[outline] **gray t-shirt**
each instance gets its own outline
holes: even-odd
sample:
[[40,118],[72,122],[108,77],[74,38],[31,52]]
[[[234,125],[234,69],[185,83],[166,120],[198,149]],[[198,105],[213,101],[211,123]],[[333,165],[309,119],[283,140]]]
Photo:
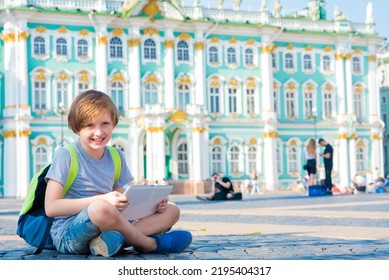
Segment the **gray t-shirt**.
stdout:
[[[127,184],[132,180],[132,176],[127,166],[123,153],[118,150],[121,160],[122,169],[118,180],[114,186],[114,164],[108,148],[105,148],[104,154],[102,158],[98,160],[94,159],[88,155],[77,140],[74,144],[77,150],[79,165],[78,173],[76,178],[69,190],[65,196],[66,199],[73,199],[94,196],[104,194],[113,191],[114,188],[123,186]],[[53,180],[65,185],[69,170],[70,160],[70,155],[67,149],[61,147],[55,154],[50,168],[45,178]],[[68,225],[77,215],[70,216],[61,216],[55,217],[51,231],[53,242],[56,248],[60,245],[64,232]]]

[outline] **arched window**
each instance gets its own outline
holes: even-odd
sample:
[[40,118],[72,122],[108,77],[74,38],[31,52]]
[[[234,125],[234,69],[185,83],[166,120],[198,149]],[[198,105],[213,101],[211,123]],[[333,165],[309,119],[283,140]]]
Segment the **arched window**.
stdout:
[[80,57],[87,57],[88,55],[88,42],[86,40],[82,39],[78,41],[77,46],[77,56]]
[[145,87],[145,96],[144,103],[147,104],[157,104],[158,102],[158,88],[156,84],[154,83],[147,83]]
[[39,36],[34,38],[34,54],[37,55],[42,55],[46,54],[45,39],[43,37]]
[[254,114],[255,112],[255,88],[251,87],[246,89],[246,98],[247,106],[246,111],[247,109],[247,114]]
[[257,154],[257,148],[254,146],[250,146],[248,149],[248,172],[250,172],[254,170],[257,171],[257,160],[256,162]]
[[118,110],[120,115],[123,116],[125,115],[124,106],[124,87],[122,82],[118,81],[114,81],[111,85],[111,89],[110,87],[111,93],[111,97]]
[[333,108],[332,103],[332,92],[328,91],[324,91],[323,96],[323,104],[324,108],[323,109],[323,113],[324,117],[328,117],[327,118],[332,116],[332,112]]
[[229,162],[230,166],[230,173],[238,173],[239,171],[239,148],[235,146],[230,149],[230,158]]
[[35,151],[35,164],[34,168],[35,172],[33,173],[38,173],[48,162],[48,155],[47,157],[48,152],[46,148],[42,146],[38,146]]
[[227,63],[230,64],[235,64],[237,63],[236,50],[233,48],[231,47],[227,49]]
[[43,110],[47,108],[46,99],[47,92],[47,88],[46,81],[35,81],[34,84],[33,88],[34,104],[34,109],[37,110]]
[[61,56],[67,56],[68,53],[67,48],[67,41],[63,38],[58,38],[56,42],[56,55]]
[[213,46],[209,48],[209,63],[219,63],[218,49],[215,47]]
[[364,148],[362,147],[357,147],[356,152],[356,164],[357,172],[366,171],[365,168],[365,163]]
[[188,174],[188,157],[187,144],[185,143],[181,143],[178,147],[177,153],[178,173],[179,176],[187,176]]
[[214,172],[220,173],[223,171],[222,168],[222,151],[220,146],[215,146],[212,148],[211,157],[211,165],[212,173],[216,173]]
[[153,60],[157,59],[157,54],[156,45],[155,41],[151,39],[146,39],[144,43],[144,59]]
[[212,86],[211,84],[210,91],[210,112],[213,113],[219,113],[220,111],[220,87],[218,86]]
[[184,110],[186,107],[190,102],[190,88],[188,84],[182,83],[184,84],[180,84],[178,88],[178,108]]
[[311,55],[305,54],[303,58],[303,67],[304,71],[310,71],[314,70],[312,68],[312,60]]
[[177,45],[177,60],[180,61],[189,61],[189,47],[187,42],[183,41],[179,41]]
[[285,56],[285,69],[290,70],[294,69],[294,66],[293,55],[289,53],[288,52]]
[[274,53],[271,54],[272,58],[272,66],[273,70],[276,70],[277,69],[277,65],[276,54]]
[[248,48],[245,51],[245,64],[248,65],[253,65],[254,63],[254,53],[252,49]]
[[360,74],[362,72],[361,67],[361,62],[359,58],[360,57],[353,57],[352,60],[352,68],[354,73],[356,74]]
[[290,117],[288,118],[294,117],[296,116],[295,107],[295,93],[292,91],[287,91],[286,94],[286,117]]
[[288,159],[288,172],[290,173],[294,173],[298,172],[298,157],[296,147],[293,146],[288,149],[288,155],[287,153]]
[[304,104],[305,118],[308,118],[306,119],[313,117],[314,98],[314,92],[310,90],[306,89],[305,88],[304,97]]
[[117,37],[113,37],[110,41],[110,57],[113,58],[123,58],[123,50],[122,41],[121,39]]
[[354,108],[357,122],[361,123],[363,120],[363,108],[362,97],[362,93],[360,92],[355,92],[354,95]]
[[[56,84],[57,94],[58,109],[69,109],[69,95],[68,91],[69,87],[69,82],[65,80],[64,81],[60,80],[59,82],[58,80]],[[63,106],[62,107],[62,108],[59,107]]]
[[237,113],[237,88],[232,86],[229,86],[228,89],[228,106],[229,110],[228,113]]
[[324,55],[323,58],[323,70],[326,71],[331,71],[331,60],[329,56],[328,55]]

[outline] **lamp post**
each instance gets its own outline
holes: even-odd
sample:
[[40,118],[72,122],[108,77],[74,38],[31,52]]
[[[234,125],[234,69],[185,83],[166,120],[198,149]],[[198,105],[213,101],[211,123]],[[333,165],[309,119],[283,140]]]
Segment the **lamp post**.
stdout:
[[61,101],[58,105],[58,112],[60,113],[61,117],[61,145],[63,148],[64,144],[63,146],[64,136],[64,130],[63,125],[64,121],[63,117],[64,119],[64,113],[65,115],[66,111],[64,108],[64,103]]

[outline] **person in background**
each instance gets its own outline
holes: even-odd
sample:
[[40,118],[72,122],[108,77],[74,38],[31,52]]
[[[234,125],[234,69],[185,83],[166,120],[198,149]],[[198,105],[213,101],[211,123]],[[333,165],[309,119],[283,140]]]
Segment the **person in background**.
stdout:
[[197,199],[202,200],[230,200],[234,198],[234,196],[233,185],[231,181],[228,177],[223,177],[218,173],[214,173],[211,178],[212,182],[212,188],[213,192],[205,196],[196,196]]
[[367,192],[366,191],[366,180],[364,176],[356,174],[352,179],[352,181],[355,191],[354,189],[354,194],[363,193]]
[[311,138],[308,143],[305,149],[305,157],[307,161],[305,167],[307,171],[309,178],[308,177],[307,187],[314,185],[317,170],[316,167],[317,163],[316,148],[316,143],[315,139]]
[[322,156],[324,161],[325,173],[325,185],[327,189],[328,193],[332,191],[332,181],[331,174],[333,166],[333,147],[327,142],[323,139],[319,139],[319,144],[323,147],[325,147],[324,152],[319,155]]

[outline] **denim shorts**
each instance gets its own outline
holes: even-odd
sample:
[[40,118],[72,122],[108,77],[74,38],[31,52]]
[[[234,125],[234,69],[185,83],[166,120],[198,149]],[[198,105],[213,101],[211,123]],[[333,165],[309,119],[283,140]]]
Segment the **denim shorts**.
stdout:
[[100,234],[100,229],[96,225],[92,223],[88,215],[87,208],[86,207],[70,222],[63,236],[61,243],[57,249],[60,253],[69,254],[90,254],[89,241]]

